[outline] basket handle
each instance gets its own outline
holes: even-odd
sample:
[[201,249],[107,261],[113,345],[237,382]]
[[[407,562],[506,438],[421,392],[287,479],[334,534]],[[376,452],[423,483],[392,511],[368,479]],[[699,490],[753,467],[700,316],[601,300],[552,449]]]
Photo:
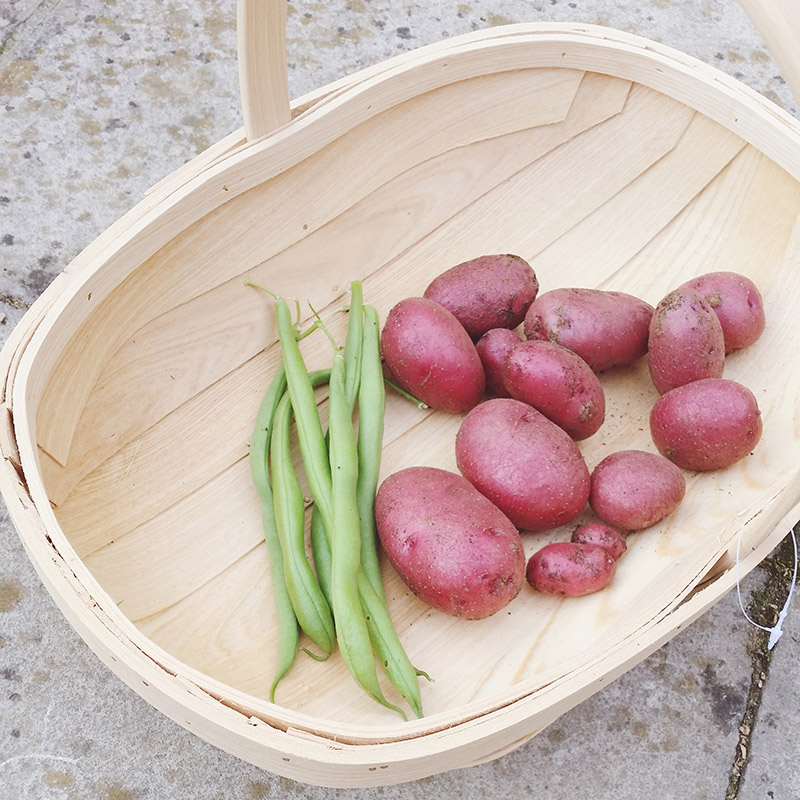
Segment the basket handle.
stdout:
[[[246,139],[252,140],[268,134],[290,121],[291,115],[289,100],[286,37],[287,0],[237,0],[238,55],[240,90]],[[796,38],[800,30],[800,0],[739,0],[761,35],[780,68],[795,98],[800,102],[800,51]]]
[[270,133],[290,121],[291,116],[289,100],[286,37],[287,0],[237,0],[237,36],[239,83],[246,140],[251,141]]
[[761,35],[768,49],[777,63],[795,99],[800,103],[800,47],[798,47],[798,36],[800,36],[800,2],[796,0],[738,0]]

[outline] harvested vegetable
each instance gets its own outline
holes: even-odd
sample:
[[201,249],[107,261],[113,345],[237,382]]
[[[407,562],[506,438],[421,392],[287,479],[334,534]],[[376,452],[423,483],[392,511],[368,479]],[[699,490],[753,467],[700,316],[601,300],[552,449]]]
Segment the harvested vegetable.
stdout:
[[524,332],[527,339],[552,341],[574,351],[596,372],[632,364],[647,352],[648,330],[654,307],[634,296],[621,292],[582,288],[559,288],[539,295],[527,312],[524,323]]
[[376,500],[376,517],[381,542],[392,565],[414,594],[428,604],[450,615],[466,619],[480,619],[490,616],[506,606],[519,593],[524,581],[525,555],[519,531],[502,512],[460,475],[434,467],[410,467],[390,475],[381,483]]
[[459,470],[478,490],[492,501],[521,530],[544,530],[568,523],[578,515],[588,501],[590,482],[589,471],[577,446],[567,433],[529,405],[514,399],[497,398],[484,401],[465,416],[456,436],[456,459]]
[[587,363],[574,352],[553,342],[528,340],[514,345],[507,354],[502,366],[504,383],[512,397],[532,406],[565,431],[575,440],[582,440],[596,433],[603,423],[605,415],[605,396],[599,380]]
[[727,353],[747,348],[759,339],[765,328],[765,315],[762,297],[758,289],[750,279],[738,273],[721,271],[704,274],[691,280],[686,284],[699,293],[706,301],[721,323]]
[[436,301],[450,311],[466,329],[472,339],[476,341],[488,331],[495,328],[513,329],[522,322],[529,307],[536,297],[539,286],[535,273],[528,263],[517,255],[504,254],[500,255],[485,255],[462,263],[447,270],[434,279],[425,290],[424,297]]
[[555,542],[544,546],[530,557],[526,569],[526,578],[531,587],[542,593],[572,597],[584,596],[601,590],[609,585],[616,573],[616,561],[604,548],[597,545],[571,542]]
[[646,528],[657,523],[673,512],[680,504],[684,497],[686,488],[684,476],[675,465],[660,455],[639,450],[626,450],[613,453],[602,460],[592,472],[589,503],[594,511],[604,522],[619,529],[632,531]]
[[402,300],[391,309],[385,322],[381,336],[381,350],[387,366],[399,385],[431,408],[453,413],[463,413],[473,407],[481,400],[486,384],[481,360],[469,335],[452,313],[433,300],[418,297]]
[[503,377],[503,362],[510,349],[521,340],[519,335],[513,330],[506,328],[495,328],[486,332],[477,342],[476,347],[484,369],[487,395],[498,397],[511,397],[505,385]]
[[606,550],[616,561],[627,551],[627,545],[624,537],[618,530],[602,523],[587,523],[577,527],[571,537],[570,541],[582,544],[591,544],[599,546]]
[[678,387],[662,395],[651,410],[650,427],[652,438],[660,453],[681,468],[690,470],[707,471],[725,468],[748,456],[761,438],[763,424],[756,398],[749,389],[737,382],[725,379],[705,379]]
[[722,376],[725,356],[725,344],[721,323],[712,309],[698,292],[686,285],[675,290],[662,299],[655,309],[650,325],[648,343],[649,369],[653,383],[660,394],[687,383],[704,378],[717,378]]

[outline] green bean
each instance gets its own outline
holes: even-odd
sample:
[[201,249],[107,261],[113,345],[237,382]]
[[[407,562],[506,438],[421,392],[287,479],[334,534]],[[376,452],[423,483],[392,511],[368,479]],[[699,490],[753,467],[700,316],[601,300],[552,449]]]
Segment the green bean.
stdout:
[[283,298],[277,297],[275,301],[276,320],[286,374],[288,391],[297,423],[297,431],[301,454],[312,496],[326,527],[330,529],[332,517],[331,482],[330,464],[313,388],[297,340],[297,332],[292,322],[288,306]]
[[250,445],[249,458],[252,478],[261,500],[262,520],[271,576],[278,629],[278,664],[275,677],[270,691],[270,700],[274,702],[277,685],[293,665],[299,647],[299,628],[287,589],[283,566],[283,555],[275,521],[273,497],[268,470],[268,444],[278,403],[286,388],[285,372],[280,366],[260,405]]
[[361,534],[361,560],[363,568],[378,597],[385,603],[385,595],[376,544],[376,534],[374,512],[375,497],[379,479],[384,429],[385,396],[380,351],[380,325],[377,312],[372,306],[365,306],[364,340],[358,401],[358,434],[357,443],[358,465],[358,483],[357,492]]
[[357,501],[357,458],[356,439],[346,395],[344,375],[345,365],[343,356],[335,354],[329,387],[330,464],[332,479],[332,496],[334,515],[334,528],[329,528],[332,558],[331,579],[331,594],[339,648],[344,661],[358,685],[379,703],[405,716],[404,712],[385,698],[379,684],[369,630],[361,605],[358,583],[361,572],[360,549],[360,529]]
[[364,315],[362,286],[359,281],[351,281],[351,298],[349,307],[347,335],[343,352],[345,363],[345,380],[346,394],[351,412],[354,410],[359,391],[361,377],[363,346]]
[[287,589],[298,621],[302,630],[322,652],[324,659],[331,654],[335,641],[334,623],[327,601],[320,588],[305,552],[305,512],[303,495],[291,458],[291,412],[290,398],[288,392],[283,395],[276,410],[269,451],[270,465],[274,496],[275,519],[282,549]]
[[426,674],[415,668],[409,659],[398,637],[385,602],[375,592],[363,571],[359,577],[359,596],[365,612],[370,636],[374,650],[393,686],[408,703],[419,718],[423,716],[422,701],[419,687],[418,676]]

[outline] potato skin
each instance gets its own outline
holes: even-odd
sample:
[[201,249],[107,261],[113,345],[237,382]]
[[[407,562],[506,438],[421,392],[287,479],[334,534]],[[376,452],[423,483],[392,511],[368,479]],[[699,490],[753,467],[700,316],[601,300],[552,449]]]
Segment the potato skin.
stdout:
[[423,601],[447,614],[466,619],[480,619],[490,616],[506,606],[519,592],[524,582],[525,556],[520,534],[507,517],[460,475],[434,467],[411,467],[392,474],[383,481],[377,493],[375,509],[378,534],[389,561],[414,594]]
[[381,335],[381,350],[387,366],[399,384],[433,409],[454,413],[463,413],[477,404],[483,396],[485,381],[482,363],[473,342],[455,317],[443,307],[432,300],[416,297],[402,300],[389,311]]
[[514,399],[494,398],[485,401],[470,411],[463,420],[456,436],[455,448],[457,465],[464,477],[503,511],[517,528],[528,530],[544,530],[568,523],[578,515],[587,502],[590,484],[589,472],[578,447],[568,434],[530,406]]
[[503,378],[503,362],[508,352],[513,346],[521,341],[520,336],[513,330],[506,328],[495,328],[486,332],[476,343],[476,347],[484,368],[486,387],[486,391],[490,396],[499,397],[510,397],[510,393],[506,387]]
[[524,335],[531,340],[548,340],[562,345],[577,353],[595,372],[632,364],[647,352],[648,327],[654,310],[652,306],[636,297],[626,293],[585,288],[559,288],[539,295],[529,309],[524,322]]
[[571,542],[555,542],[546,545],[530,557],[526,569],[526,578],[531,587],[542,593],[572,597],[584,596],[598,591],[608,586],[616,573],[616,560],[603,548],[597,545]]
[[531,405],[564,430],[575,440],[582,440],[594,434],[603,424],[605,412],[605,396],[599,380],[587,363],[574,352],[553,342],[528,340],[514,345],[507,354],[502,367],[505,387],[513,398]]
[[685,495],[686,487],[683,475],[678,467],[660,455],[638,450],[626,450],[613,453],[602,460],[592,472],[589,504],[598,517],[608,524],[617,528],[631,531],[644,529],[662,520],[679,506]]
[[724,337],[721,324],[715,313],[699,293],[690,287],[682,286],[666,295],[656,307],[650,324],[648,340],[649,370],[654,385],[660,394],[687,383],[704,378],[720,378],[723,372],[725,353]]
[[616,560],[624,554],[627,548],[626,540],[619,531],[607,525],[600,523],[587,523],[577,527],[571,537],[570,541],[583,544],[591,544],[602,547]]
[[452,312],[475,341],[492,328],[514,328],[523,321],[526,311],[537,295],[539,284],[533,270],[525,260],[513,253],[481,256],[459,264],[442,273],[429,284],[423,296],[439,303]]
[[765,314],[762,296],[753,282],[745,276],[734,272],[720,271],[705,274],[691,280],[685,284],[696,291],[703,297],[719,319],[723,331],[726,354],[751,346],[761,335],[765,327]]
[[653,440],[660,453],[681,468],[696,471],[709,471],[725,468],[747,456],[761,439],[763,424],[756,398],[751,391],[739,383],[725,379],[704,379],[674,389],[662,395],[652,408],[650,416],[650,429]]

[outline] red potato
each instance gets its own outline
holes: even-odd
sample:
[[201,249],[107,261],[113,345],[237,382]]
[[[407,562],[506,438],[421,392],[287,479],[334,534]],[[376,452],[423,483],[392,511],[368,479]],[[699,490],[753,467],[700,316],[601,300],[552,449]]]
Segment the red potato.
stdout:
[[549,341],[528,341],[513,345],[503,363],[502,371],[505,387],[513,398],[531,405],[564,430],[575,440],[582,440],[594,434],[603,424],[605,413],[605,396],[599,380],[587,363],[571,350]]
[[648,341],[649,369],[653,383],[660,394],[687,383],[704,378],[720,378],[723,372],[725,353],[724,337],[721,324],[715,313],[700,294],[686,285],[669,293],[656,307],[650,324]]
[[477,404],[483,396],[485,383],[483,367],[475,346],[463,327],[451,313],[433,300],[417,297],[400,301],[389,311],[381,335],[381,351],[387,366],[399,385],[432,408],[452,413],[463,413]]
[[675,465],[660,455],[638,450],[627,450],[613,453],[602,460],[592,472],[591,479],[590,506],[600,519],[610,525],[623,530],[641,530],[657,523],[673,512],[681,503],[685,495],[686,488],[684,476]]
[[650,429],[653,440],[660,453],[681,468],[697,471],[707,471],[725,468],[746,457],[757,444],[761,437],[763,424],[756,398],[750,390],[736,382],[724,379],[705,379],[681,386],[662,395],[652,408],[650,416]]
[[519,532],[503,513],[460,475],[433,467],[411,467],[395,473],[384,480],[377,492],[375,510],[378,536],[391,564],[414,594],[424,602],[448,614],[465,619],[480,619],[492,615],[507,605],[519,592],[524,582],[525,556]]
[[699,293],[706,301],[720,321],[723,331],[726,353],[747,348],[760,337],[765,327],[765,315],[762,297],[757,287],[749,278],[735,272],[719,271],[705,274],[691,280],[685,284]]
[[439,303],[452,312],[475,341],[492,328],[514,328],[522,322],[528,308],[536,296],[539,286],[534,271],[524,259],[516,255],[504,254],[500,255],[485,255],[459,264],[447,270],[432,281],[424,292],[424,296]]
[[571,537],[570,541],[582,544],[590,544],[602,547],[616,560],[622,556],[627,548],[625,539],[619,531],[607,525],[600,523],[587,523],[577,527]]
[[526,569],[526,578],[531,587],[542,593],[572,597],[584,596],[598,591],[608,586],[616,573],[616,560],[604,548],[597,545],[571,542],[555,542],[546,545],[530,557]]
[[524,322],[525,337],[534,340],[548,340],[562,345],[577,353],[596,372],[631,364],[643,356],[647,350],[648,328],[653,312],[653,306],[627,293],[584,288],[560,288],[539,295],[529,309]]
[[457,433],[455,446],[457,465],[464,477],[503,511],[518,528],[529,530],[546,530],[569,522],[580,513],[588,500],[590,481],[588,469],[577,446],[568,434],[530,406],[514,399],[494,398],[481,403],[466,415]]
[[510,394],[504,384],[502,368],[504,359],[508,352],[513,346],[521,341],[520,336],[513,330],[506,328],[495,328],[486,332],[476,343],[476,347],[484,368],[487,394],[496,397],[509,397]]

